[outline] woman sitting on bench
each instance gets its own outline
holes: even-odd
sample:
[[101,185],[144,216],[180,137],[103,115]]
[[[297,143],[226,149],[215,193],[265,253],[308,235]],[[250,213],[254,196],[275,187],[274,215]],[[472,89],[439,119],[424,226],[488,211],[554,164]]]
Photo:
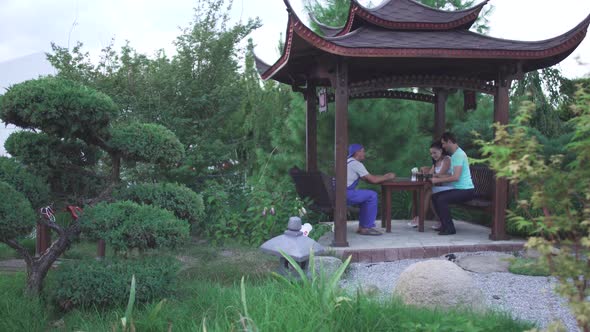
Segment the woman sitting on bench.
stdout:
[[[451,164],[451,158],[444,150],[440,141],[434,141],[430,147],[430,154],[434,164],[430,167],[422,167],[422,173],[431,174],[435,177],[440,177],[444,175],[452,175]],[[430,203],[432,194],[455,188],[448,184],[442,184],[440,185],[432,186],[431,191],[427,191],[424,197],[422,206],[424,209],[424,215],[426,215],[428,209],[432,207]],[[414,228],[418,227],[418,216],[415,216],[413,220],[407,224]],[[432,228],[436,230],[440,229],[441,226],[439,222],[438,225],[434,225]]]

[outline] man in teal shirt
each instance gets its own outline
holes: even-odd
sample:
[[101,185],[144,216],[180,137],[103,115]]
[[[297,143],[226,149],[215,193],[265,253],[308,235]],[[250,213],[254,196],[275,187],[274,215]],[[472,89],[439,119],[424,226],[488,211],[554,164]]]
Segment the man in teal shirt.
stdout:
[[451,174],[446,174],[431,179],[433,184],[441,183],[445,183],[454,187],[454,189],[440,192],[432,195],[432,203],[435,210],[441,221],[441,228],[438,235],[451,235],[456,233],[456,231],[451,216],[449,205],[468,201],[474,198],[475,192],[473,182],[471,177],[467,155],[458,145],[455,136],[449,132],[445,132],[440,139],[443,147],[451,156]]

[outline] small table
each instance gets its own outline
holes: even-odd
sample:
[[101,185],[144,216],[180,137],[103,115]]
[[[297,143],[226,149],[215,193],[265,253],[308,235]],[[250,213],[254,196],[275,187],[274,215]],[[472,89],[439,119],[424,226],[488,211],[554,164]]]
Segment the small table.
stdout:
[[395,179],[381,183],[382,193],[382,227],[386,228],[387,233],[391,233],[391,190],[408,191],[413,191],[413,213],[419,217],[419,221],[418,232],[424,232],[424,219],[425,219],[423,203],[426,192],[433,184],[428,180],[413,181],[409,178],[397,178]]

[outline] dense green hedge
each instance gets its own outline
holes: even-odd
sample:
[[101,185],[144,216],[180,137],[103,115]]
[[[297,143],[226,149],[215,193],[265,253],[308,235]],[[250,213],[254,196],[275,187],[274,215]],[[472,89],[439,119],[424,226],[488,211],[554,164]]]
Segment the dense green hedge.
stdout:
[[82,167],[95,165],[98,161],[101,154],[99,149],[94,146],[90,146],[84,142],[76,139],[65,141],[56,137],[50,136],[44,133],[38,133],[27,131],[18,131],[11,134],[5,143],[5,147],[8,153],[17,158],[24,163],[28,165],[51,167],[62,167],[69,164]]
[[3,181],[9,184],[16,190],[22,193],[31,203],[34,208],[37,208],[48,204],[49,194],[49,188],[40,177],[34,175],[29,172],[20,164],[15,159],[4,157],[0,157],[0,181]]
[[192,225],[198,223],[204,212],[204,206],[202,196],[196,193],[184,185],[169,183],[145,183],[131,186],[115,192],[114,197],[119,200],[129,200],[138,203],[153,205],[173,212],[177,218],[189,221]]
[[17,84],[9,88],[0,101],[0,118],[5,122],[17,125],[22,128],[37,128],[50,135],[67,138],[79,138],[87,142],[92,141],[99,137],[109,137],[108,126],[110,121],[118,112],[117,107],[110,97],[105,94],[75,82],[60,78],[52,77],[46,77]]
[[112,147],[124,152],[126,159],[158,164],[173,164],[179,162],[184,156],[184,147],[173,132],[161,125],[156,124],[132,122],[119,124],[113,127],[111,131],[112,137],[109,143]]
[[22,193],[19,192],[6,182],[0,181],[0,239],[14,239],[30,233],[35,225],[35,213],[31,206],[31,204]]
[[92,239],[104,239],[111,248],[118,252],[126,253],[131,249],[137,249],[142,250],[163,247],[173,248],[182,243],[189,236],[189,224],[176,218],[172,212],[156,207],[148,205],[140,205],[130,201],[122,201],[113,203],[100,203],[85,210],[80,220],[83,233]]
[[5,143],[6,150],[16,159],[26,165],[31,172],[45,179],[49,185],[54,196],[68,197],[75,201],[80,197],[90,197],[97,196],[104,182],[103,178],[92,172],[90,167],[96,165],[102,153],[96,146],[89,145],[78,139],[65,140],[39,132],[19,131],[11,134]]
[[139,260],[108,260],[98,261],[93,259],[78,261],[64,262],[55,272],[55,283],[60,287],[54,287],[50,294],[54,302],[61,308],[67,310],[77,307],[104,307],[124,305],[128,299],[132,276],[135,275],[136,283],[136,302],[143,303],[153,300],[159,300],[166,297],[175,290],[180,263],[173,259],[165,259],[161,257],[152,257]]

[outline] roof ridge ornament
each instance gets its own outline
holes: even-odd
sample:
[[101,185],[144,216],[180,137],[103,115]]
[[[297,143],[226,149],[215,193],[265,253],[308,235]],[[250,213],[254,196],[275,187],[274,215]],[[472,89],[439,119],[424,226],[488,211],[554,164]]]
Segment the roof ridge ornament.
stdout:
[[395,30],[454,30],[456,29],[467,30],[475,23],[482,9],[490,0],[485,0],[473,7],[461,10],[447,11],[425,5],[413,0],[388,0],[373,8],[369,8],[362,5],[356,0],[351,0],[347,22],[342,30],[335,35],[337,36],[347,34],[353,29],[367,24]]
[[292,13],[294,12],[289,0],[283,0],[284,4],[285,2],[287,12]]

